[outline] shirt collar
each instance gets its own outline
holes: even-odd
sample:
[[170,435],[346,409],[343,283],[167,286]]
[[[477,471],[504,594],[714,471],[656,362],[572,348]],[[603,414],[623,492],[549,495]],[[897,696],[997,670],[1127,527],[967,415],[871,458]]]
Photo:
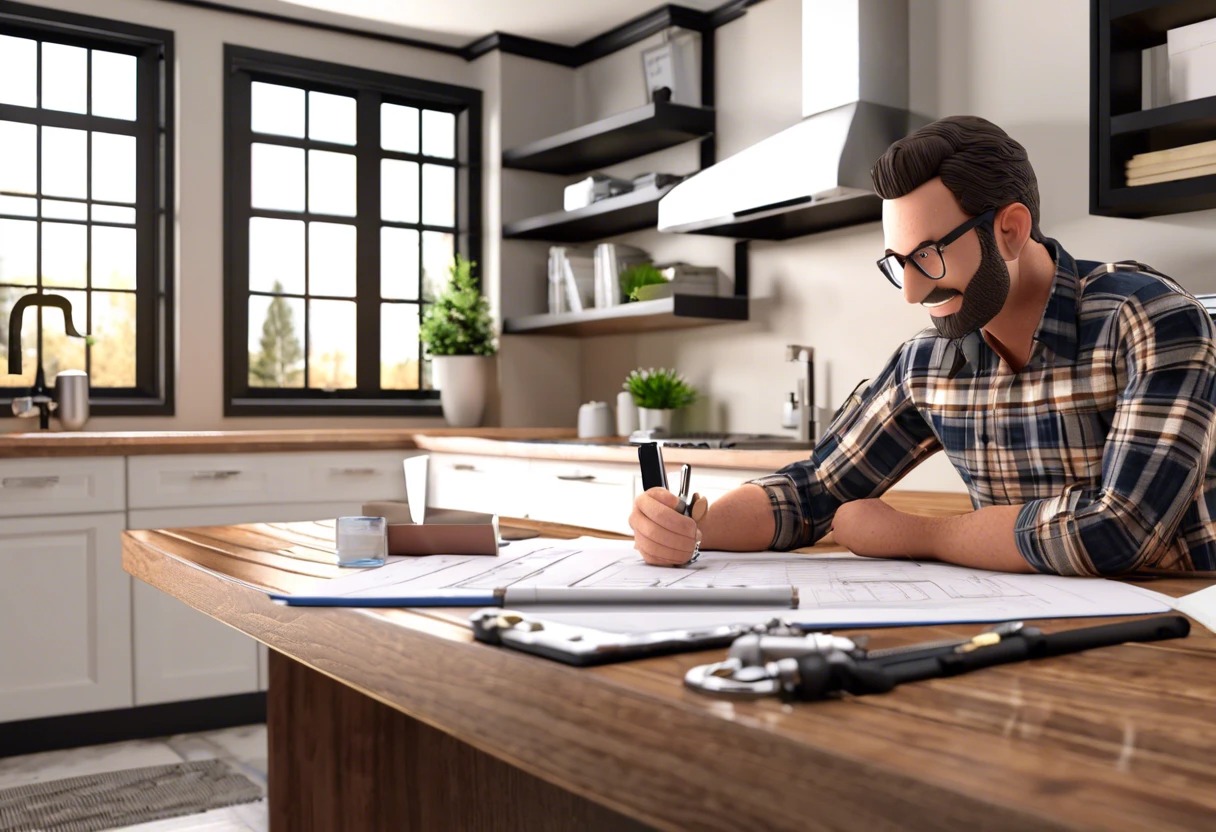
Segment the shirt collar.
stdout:
[[[1056,357],[1075,362],[1078,352],[1077,298],[1079,282],[1076,262],[1055,239],[1046,238],[1044,244],[1056,265],[1051,291],[1041,319],[1033,338]],[[985,350],[990,350],[980,331],[975,331],[964,336],[955,342],[966,363],[975,369],[983,366],[981,359]]]

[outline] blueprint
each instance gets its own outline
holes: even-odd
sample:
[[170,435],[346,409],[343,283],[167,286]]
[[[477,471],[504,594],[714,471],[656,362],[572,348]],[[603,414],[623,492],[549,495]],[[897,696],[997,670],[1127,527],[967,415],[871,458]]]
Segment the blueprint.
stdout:
[[627,631],[766,621],[775,615],[813,626],[870,626],[1158,613],[1169,609],[1155,594],[1124,583],[1099,579],[1009,574],[928,562],[863,558],[847,554],[817,555],[705,552],[694,566],[675,569],[646,565],[630,542],[584,538],[564,541],[538,539],[513,543],[496,557],[439,555],[413,558],[391,558],[389,564],[333,580],[326,587],[327,594],[351,598],[462,592],[480,596],[504,587],[592,587],[596,588],[797,586],[801,603],[798,610],[638,604],[626,607],[548,607],[533,613],[575,624]]

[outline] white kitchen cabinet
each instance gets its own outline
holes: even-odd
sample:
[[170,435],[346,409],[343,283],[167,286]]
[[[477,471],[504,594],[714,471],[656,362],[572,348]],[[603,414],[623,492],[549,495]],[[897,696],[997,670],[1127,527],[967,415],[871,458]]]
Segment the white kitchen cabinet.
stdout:
[[0,460],[0,517],[21,517],[112,512],[125,510],[125,460],[121,457],[73,458],[33,458]]
[[76,516],[54,516],[0,520],[0,674],[0,721],[129,707],[133,704],[131,638],[131,579],[122,569],[120,536],[126,519],[121,512]]
[[619,464],[532,460],[528,472],[529,518],[627,534],[631,533],[628,522],[634,496],[634,480],[638,466]]
[[529,459],[442,453],[431,455],[428,467],[428,506],[498,514],[505,517],[527,517],[531,502],[528,479]]

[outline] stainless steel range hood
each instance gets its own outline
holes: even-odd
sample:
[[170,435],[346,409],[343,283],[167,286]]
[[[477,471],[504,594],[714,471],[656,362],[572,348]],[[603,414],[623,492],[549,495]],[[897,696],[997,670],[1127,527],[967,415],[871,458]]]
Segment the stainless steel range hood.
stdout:
[[781,239],[881,218],[881,201],[871,189],[869,169],[890,144],[929,121],[907,111],[908,95],[908,0],[802,0],[802,75],[804,120],[700,172],[676,186],[658,204],[659,231],[691,232],[749,239]]

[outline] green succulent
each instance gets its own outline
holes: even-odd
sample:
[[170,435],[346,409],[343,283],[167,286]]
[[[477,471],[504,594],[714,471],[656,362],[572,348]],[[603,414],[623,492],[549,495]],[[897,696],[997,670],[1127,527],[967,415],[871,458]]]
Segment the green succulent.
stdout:
[[638,301],[637,289],[643,286],[667,283],[668,282],[654,265],[646,263],[629,266],[620,273],[620,286],[622,294],[628,301]]
[[657,368],[631,370],[623,385],[623,389],[629,391],[636,406],[649,409],[672,410],[683,408],[696,401],[699,392],[673,369]]

